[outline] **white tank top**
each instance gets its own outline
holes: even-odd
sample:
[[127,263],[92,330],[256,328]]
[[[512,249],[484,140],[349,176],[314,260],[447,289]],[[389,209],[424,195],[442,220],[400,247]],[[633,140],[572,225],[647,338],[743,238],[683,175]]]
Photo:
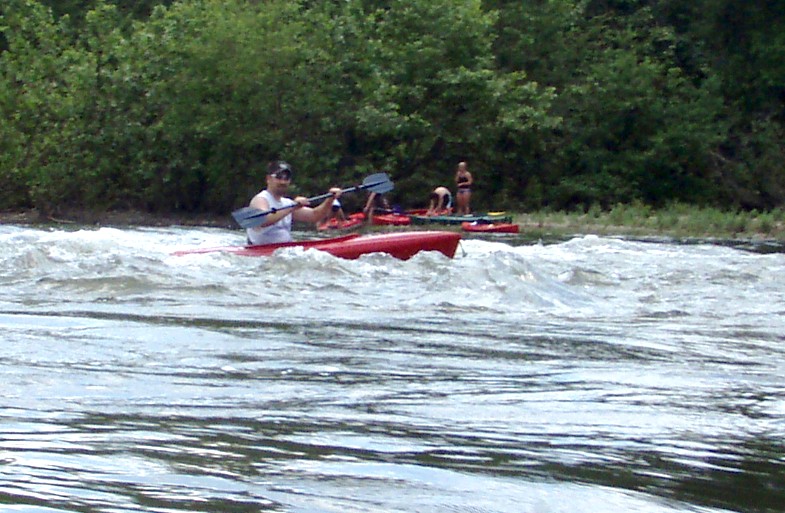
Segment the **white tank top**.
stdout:
[[[246,229],[249,242],[254,245],[286,242],[290,242],[292,239],[291,235],[292,217],[291,213],[270,226],[248,228]],[[266,190],[260,193],[267,201],[271,209],[273,208],[278,209],[294,204],[294,201],[289,198],[283,198],[279,201]]]

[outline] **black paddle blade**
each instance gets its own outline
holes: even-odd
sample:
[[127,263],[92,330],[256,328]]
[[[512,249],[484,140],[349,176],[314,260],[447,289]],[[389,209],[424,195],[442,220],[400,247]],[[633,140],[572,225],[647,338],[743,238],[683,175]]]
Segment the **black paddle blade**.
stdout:
[[391,181],[386,173],[377,173],[366,177],[366,178],[358,189],[366,189],[379,194],[383,194],[394,189],[394,183]]
[[264,221],[264,219],[270,211],[265,212],[253,207],[243,207],[243,208],[233,211],[232,215],[236,222],[243,228],[252,228],[261,225]]
[[243,208],[233,211],[232,215],[237,222],[240,223],[244,220],[253,217],[257,214],[261,214],[261,210],[251,207],[243,207]]

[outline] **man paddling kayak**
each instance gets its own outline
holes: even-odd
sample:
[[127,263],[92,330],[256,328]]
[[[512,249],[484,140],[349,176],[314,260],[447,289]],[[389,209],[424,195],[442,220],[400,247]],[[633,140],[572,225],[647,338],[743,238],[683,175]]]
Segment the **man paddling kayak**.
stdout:
[[328,192],[332,195],[316,207],[310,207],[308,198],[298,196],[293,199],[285,197],[291,182],[293,171],[291,165],[284,161],[273,161],[268,165],[266,180],[267,187],[256,195],[250,202],[249,206],[262,211],[277,210],[266,215],[263,222],[258,226],[246,228],[249,244],[263,244],[287,242],[292,240],[291,233],[292,221],[316,223],[325,218],[331,211],[334,200],[340,197],[342,190],[338,188],[331,188]]

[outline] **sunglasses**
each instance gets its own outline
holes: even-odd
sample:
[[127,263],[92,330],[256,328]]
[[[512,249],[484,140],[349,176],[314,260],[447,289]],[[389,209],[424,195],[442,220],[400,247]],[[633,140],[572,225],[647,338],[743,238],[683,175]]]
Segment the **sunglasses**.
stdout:
[[286,180],[291,180],[291,172],[288,170],[280,170],[278,171],[269,175],[272,176],[277,179]]

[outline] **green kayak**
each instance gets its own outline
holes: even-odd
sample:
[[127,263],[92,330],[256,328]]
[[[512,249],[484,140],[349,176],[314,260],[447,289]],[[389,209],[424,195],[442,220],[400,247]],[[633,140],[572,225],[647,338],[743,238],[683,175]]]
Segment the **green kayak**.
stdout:
[[491,213],[467,215],[438,215],[434,216],[418,215],[410,215],[411,224],[452,224],[459,225],[464,222],[477,223],[512,223],[512,216],[505,213],[507,212],[491,212]]

